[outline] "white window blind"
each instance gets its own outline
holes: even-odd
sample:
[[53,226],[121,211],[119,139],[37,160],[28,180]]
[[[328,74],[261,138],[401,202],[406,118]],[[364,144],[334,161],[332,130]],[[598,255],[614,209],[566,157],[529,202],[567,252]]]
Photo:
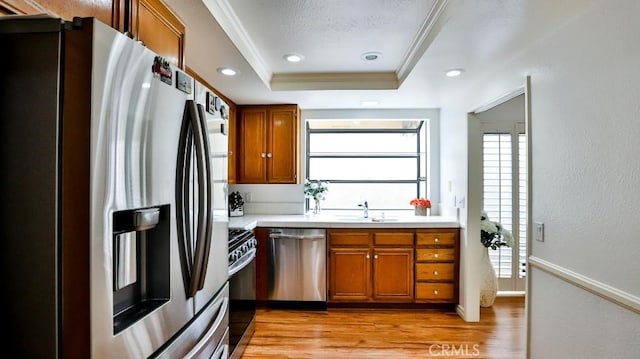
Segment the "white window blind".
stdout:
[[518,155],[518,169],[519,173],[518,180],[519,222],[518,239],[518,267],[519,277],[523,279],[526,275],[527,241],[527,205],[528,201],[527,184],[528,173],[527,172],[527,140],[525,134],[520,133],[518,136],[518,144],[519,148]]
[[[526,135],[520,133],[515,136],[511,133],[484,133],[483,138],[483,207],[491,220],[499,222],[513,234],[515,242],[513,248],[505,247],[489,251],[491,261],[499,278],[514,278],[514,273],[517,273],[517,279],[526,277],[527,237],[527,203],[528,199],[527,186],[527,160]],[[515,264],[513,258],[517,258]]]
[[[509,231],[513,231],[513,209],[512,142],[510,133],[486,133],[483,137],[483,201],[484,209],[491,220],[499,222]],[[499,278],[512,278],[512,249],[508,247],[502,247],[496,250],[489,250],[490,258]]]

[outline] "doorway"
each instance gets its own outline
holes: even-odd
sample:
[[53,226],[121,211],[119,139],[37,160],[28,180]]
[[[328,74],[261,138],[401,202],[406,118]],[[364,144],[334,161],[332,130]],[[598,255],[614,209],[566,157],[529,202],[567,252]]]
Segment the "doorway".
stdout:
[[499,222],[512,233],[514,240],[513,246],[489,251],[491,261],[498,277],[498,288],[500,292],[525,292],[526,287],[528,200],[528,167],[527,136],[525,122],[525,94],[521,93],[516,96],[483,111],[475,114],[481,125],[482,141],[482,208],[491,220]]

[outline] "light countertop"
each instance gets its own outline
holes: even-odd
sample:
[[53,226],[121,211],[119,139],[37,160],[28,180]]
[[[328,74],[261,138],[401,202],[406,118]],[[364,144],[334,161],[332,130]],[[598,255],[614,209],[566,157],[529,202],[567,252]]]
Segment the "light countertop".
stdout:
[[459,228],[459,223],[457,219],[453,217],[433,216],[422,216],[404,215],[381,218],[375,216],[367,219],[361,218],[357,216],[343,215],[320,214],[318,215],[246,215],[239,217],[229,217],[229,229],[243,229],[250,230],[257,227],[288,228]]

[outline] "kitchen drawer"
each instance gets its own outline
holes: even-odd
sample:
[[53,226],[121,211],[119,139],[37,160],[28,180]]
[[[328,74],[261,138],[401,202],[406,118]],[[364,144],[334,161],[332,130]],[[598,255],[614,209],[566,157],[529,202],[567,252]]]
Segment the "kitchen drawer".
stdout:
[[336,246],[367,246],[367,247],[371,244],[372,236],[371,232],[365,231],[337,231],[331,230],[328,234],[329,244],[331,247]]
[[418,248],[416,251],[416,261],[420,262],[427,261],[444,261],[442,262],[451,261],[455,261],[455,248]]
[[374,242],[375,246],[380,245],[406,246],[413,247],[414,233],[410,232],[402,233],[404,232],[396,232],[386,233],[374,233]]
[[448,233],[417,233],[416,236],[417,240],[416,242],[418,246],[425,245],[435,245],[450,246],[455,244],[456,233]]
[[421,280],[432,281],[453,281],[455,272],[454,274],[455,264],[453,263],[417,263],[415,270],[416,280],[421,281]]
[[426,300],[443,301],[447,301],[454,300],[454,283],[417,283],[415,296],[416,300]]

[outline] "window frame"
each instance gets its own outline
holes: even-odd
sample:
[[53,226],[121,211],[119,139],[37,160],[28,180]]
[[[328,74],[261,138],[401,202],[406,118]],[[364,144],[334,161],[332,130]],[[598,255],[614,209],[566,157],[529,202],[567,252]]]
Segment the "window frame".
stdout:
[[[384,129],[380,128],[346,129],[335,128],[327,129],[313,129],[308,125],[308,121],[305,121],[305,141],[306,145],[305,154],[305,179],[309,179],[310,171],[310,163],[312,158],[344,158],[353,159],[376,158],[394,159],[395,158],[407,158],[416,160],[416,179],[404,180],[343,180],[324,178],[313,178],[317,180],[329,181],[330,183],[363,184],[410,184],[415,183],[416,190],[415,197],[427,197],[428,187],[429,169],[428,165],[429,157],[429,143],[428,129],[423,137],[421,134],[427,120],[425,119],[419,119],[419,125],[414,129]],[[401,153],[393,153],[386,155],[382,153],[362,154],[351,153],[339,154],[325,154],[312,155],[310,150],[311,138],[311,134],[345,134],[343,133],[386,134],[402,134],[404,133],[416,135],[416,149],[415,153],[400,154]],[[397,210],[406,210],[409,208],[372,208],[370,209]],[[310,208],[309,199],[306,199],[306,209]],[[345,210],[341,208],[326,208],[329,210]],[[421,176],[421,171],[424,165],[425,176]],[[424,193],[421,193],[421,187],[424,183]],[[421,156],[424,155],[424,163],[421,163]],[[421,151],[424,145],[424,152]]]

